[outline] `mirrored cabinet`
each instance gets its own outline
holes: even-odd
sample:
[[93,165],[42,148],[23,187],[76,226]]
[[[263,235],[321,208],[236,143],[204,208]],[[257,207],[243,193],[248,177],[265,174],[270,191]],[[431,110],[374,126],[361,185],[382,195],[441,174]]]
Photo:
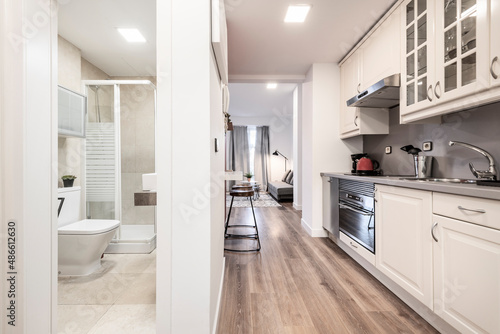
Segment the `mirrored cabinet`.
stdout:
[[67,89],[59,85],[58,90],[58,135],[68,137],[77,137],[84,138],[85,136],[86,113],[87,107],[87,100],[86,96],[80,94]]

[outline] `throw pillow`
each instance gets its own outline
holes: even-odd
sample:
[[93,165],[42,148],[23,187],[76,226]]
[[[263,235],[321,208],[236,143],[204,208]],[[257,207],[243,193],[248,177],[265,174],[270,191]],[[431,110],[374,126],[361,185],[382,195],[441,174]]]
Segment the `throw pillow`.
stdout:
[[292,170],[287,170],[289,171],[286,171],[281,180],[282,182],[286,182],[286,179],[288,175],[291,171]]
[[293,178],[293,171],[290,171],[290,172],[287,177],[285,181],[286,183],[290,184],[290,183]]

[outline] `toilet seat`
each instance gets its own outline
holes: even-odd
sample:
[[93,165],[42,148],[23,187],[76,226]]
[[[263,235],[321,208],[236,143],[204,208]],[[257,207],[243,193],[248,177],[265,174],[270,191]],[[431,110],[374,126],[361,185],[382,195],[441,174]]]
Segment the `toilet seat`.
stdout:
[[92,219],[87,219],[78,221],[58,228],[58,235],[93,235],[107,232],[112,230],[116,228],[120,225],[120,221],[116,220]]

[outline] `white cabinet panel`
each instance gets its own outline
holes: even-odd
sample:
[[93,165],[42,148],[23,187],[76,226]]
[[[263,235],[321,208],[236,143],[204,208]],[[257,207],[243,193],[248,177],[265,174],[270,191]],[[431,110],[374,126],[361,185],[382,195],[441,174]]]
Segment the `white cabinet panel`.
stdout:
[[490,9],[491,7],[490,28],[491,33],[490,36],[490,57],[489,61],[490,67],[490,82],[491,86],[500,86],[500,38],[498,32],[500,32],[500,0],[491,0]]
[[430,233],[432,225],[432,192],[404,188],[376,185],[376,192],[376,253],[376,267],[383,273],[403,288],[418,300],[431,309],[433,304],[432,299],[433,295],[432,286],[433,279],[432,266],[432,241]]
[[361,92],[365,89],[384,78],[391,75],[396,74],[401,72],[401,68],[400,47],[401,43],[400,34],[400,8],[397,8],[376,30],[363,44],[360,49],[362,58],[361,67]]
[[500,333],[500,231],[435,215],[433,220],[437,225],[433,232],[437,240],[433,245],[434,261],[434,292],[435,296],[434,305],[434,312],[456,328],[462,333]]

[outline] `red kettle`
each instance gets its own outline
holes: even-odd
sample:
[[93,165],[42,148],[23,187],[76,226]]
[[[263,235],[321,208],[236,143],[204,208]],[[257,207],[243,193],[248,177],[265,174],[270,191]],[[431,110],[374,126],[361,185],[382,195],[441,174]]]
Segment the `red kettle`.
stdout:
[[375,160],[370,160],[372,159],[365,157],[361,157],[358,162],[356,170],[358,174],[363,175],[373,174],[374,170],[378,168],[379,167],[379,163]]

